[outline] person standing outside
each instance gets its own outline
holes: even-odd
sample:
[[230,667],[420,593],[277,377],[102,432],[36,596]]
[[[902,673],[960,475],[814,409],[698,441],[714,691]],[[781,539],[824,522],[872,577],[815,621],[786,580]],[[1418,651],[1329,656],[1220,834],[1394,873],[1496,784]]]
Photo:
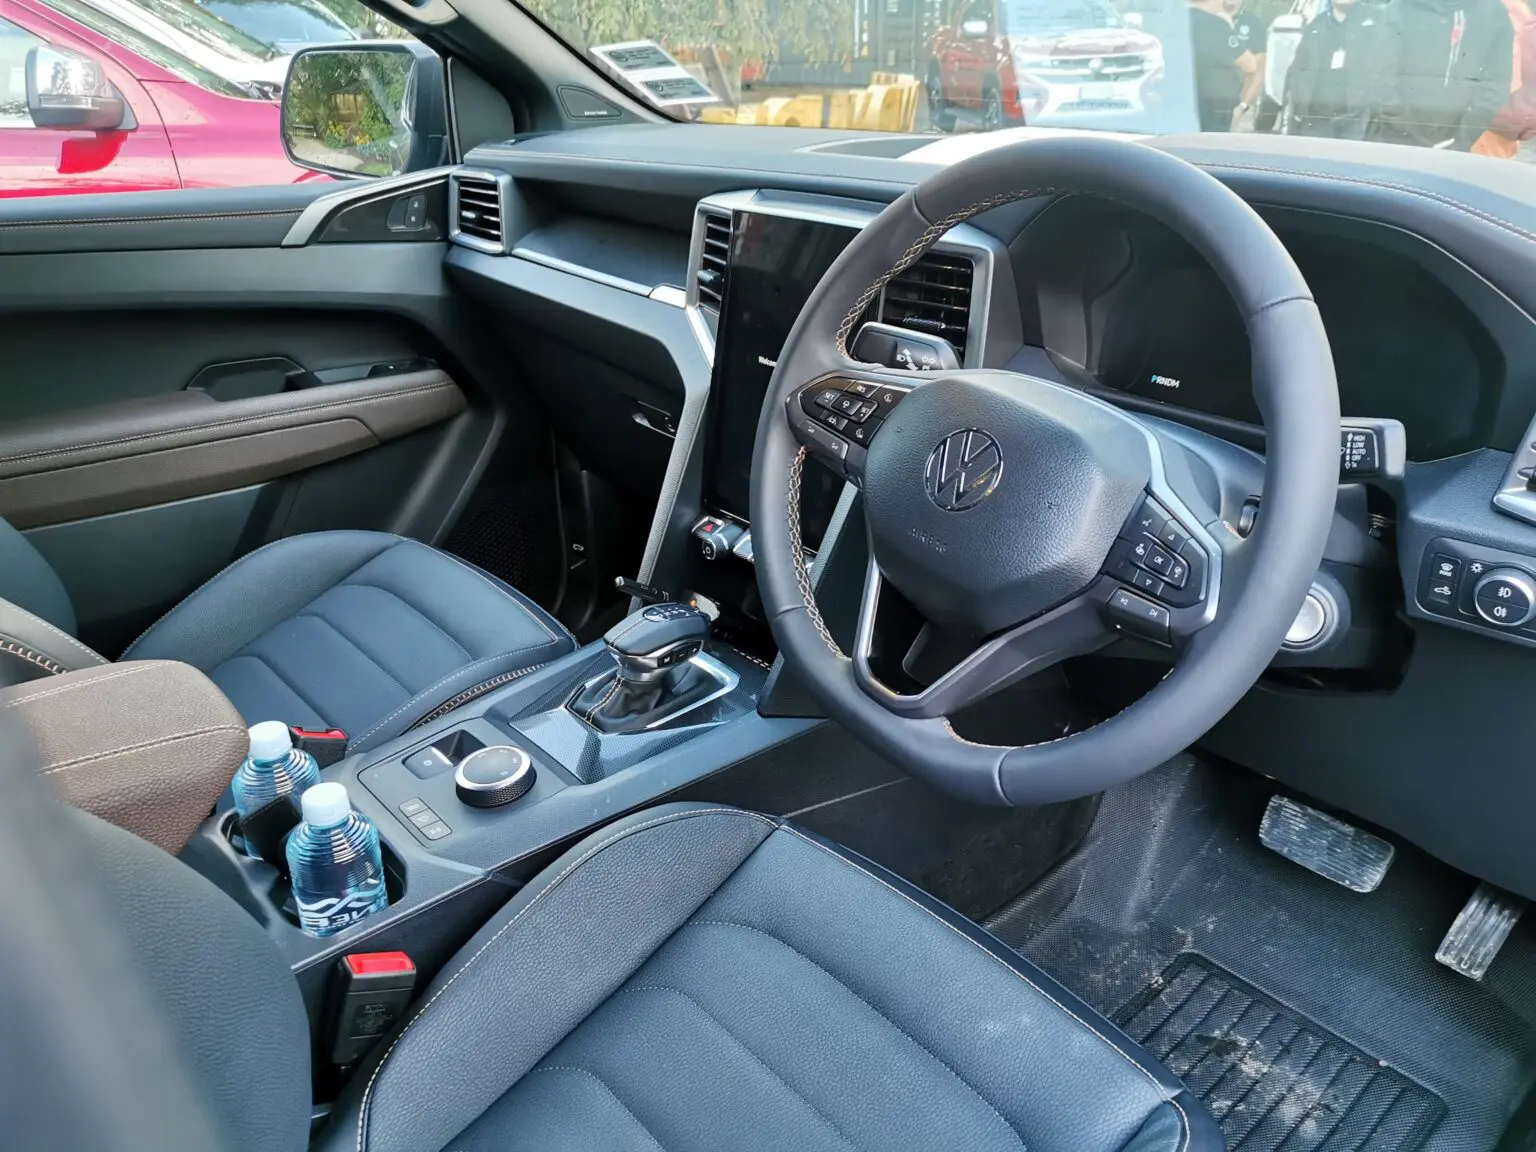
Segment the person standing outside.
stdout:
[[1245,0],[1225,0],[1224,8],[1233,26],[1233,34],[1237,41],[1236,47],[1251,52],[1254,57],[1254,70],[1258,78],[1257,90],[1252,101],[1252,111],[1239,118],[1238,130],[1270,131],[1279,111],[1279,106],[1267,97],[1263,85],[1267,61],[1268,22],[1252,13]]
[[1258,58],[1239,38],[1224,0],[1190,0],[1188,13],[1200,131],[1233,131],[1251,115],[1262,89],[1262,73]]
[[1305,27],[1288,79],[1289,131],[1293,134],[1360,140],[1373,138],[1385,116],[1393,115],[1396,96],[1396,82],[1401,66],[1401,47],[1397,23],[1383,8],[1356,0],[1335,0]]
[[1466,151],[1493,125],[1496,116],[1511,97],[1513,74],[1514,28],[1502,0],[1398,0],[1394,7],[1400,28],[1401,58],[1396,87],[1400,112],[1384,122],[1382,138],[1406,144]]

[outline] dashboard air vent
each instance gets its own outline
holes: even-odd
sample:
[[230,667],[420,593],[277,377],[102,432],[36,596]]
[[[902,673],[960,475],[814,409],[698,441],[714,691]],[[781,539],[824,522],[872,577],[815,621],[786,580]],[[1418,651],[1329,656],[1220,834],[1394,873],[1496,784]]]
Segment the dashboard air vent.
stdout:
[[501,187],[499,182],[495,177],[456,173],[453,177],[455,196],[455,230],[458,236],[483,241],[470,246],[498,252],[504,250],[504,240]]
[[879,318],[882,322],[940,336],[948,340],[964,363],[974,277],[974,263],[967,257],[931,251],[888,283],[881,298]]
[[704,227],[699,268],[696,273],[699,305],[718,314],[723,301],[729,258],[732,230],[732,217],[728,214],[709,212],[704,215]]

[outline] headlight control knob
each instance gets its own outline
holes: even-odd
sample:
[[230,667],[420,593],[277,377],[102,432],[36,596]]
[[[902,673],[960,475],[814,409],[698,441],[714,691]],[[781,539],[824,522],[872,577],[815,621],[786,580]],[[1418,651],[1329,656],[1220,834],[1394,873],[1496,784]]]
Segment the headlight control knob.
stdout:
[[1477,613],[1489,623],[1502,628],[1516,627],[1527,622],[1536,611],[1536,580],[1522,570],[1511,568],[1493,568],[1479,579],[1474,590],[1474,602]]
[[519,799],[534,786],[536,771],[527,752],[512,745],[498,745],[479,749],[463,759],[457,766],[454,779],[457,796],[464,804],[482,808],[499,806]]

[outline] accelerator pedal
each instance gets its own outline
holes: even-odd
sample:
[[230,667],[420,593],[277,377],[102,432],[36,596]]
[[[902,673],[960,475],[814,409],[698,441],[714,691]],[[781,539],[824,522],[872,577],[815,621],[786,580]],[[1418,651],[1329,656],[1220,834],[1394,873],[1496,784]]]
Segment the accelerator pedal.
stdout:
[[1480,883],[1457,917],[1435,953],[1435,960],[1476,981],[1483,978],[1526,907],[1526,900],[1487,883]]
[[1260,841],[1265,847],[1323,877],[1358,893],[1371,893],[1381,884],[1394,857],[1395,847],[1388,841],[1287,797],[1276,795],[1269,802],[1260,827]]

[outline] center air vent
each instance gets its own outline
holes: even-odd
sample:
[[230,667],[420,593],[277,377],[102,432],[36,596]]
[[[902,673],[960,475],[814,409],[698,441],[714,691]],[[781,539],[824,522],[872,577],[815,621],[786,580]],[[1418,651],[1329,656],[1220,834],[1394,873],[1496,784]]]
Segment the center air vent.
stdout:
[[696,276],[699,305],[718,314],[722,305],[728,268],[732,229],[732,217],[728,214],[708,212],[704,214],[704,226],[699,267]]
[[505,250],[505,223],[503,213],[503,184],[508,178],[491,175],[456,173],[452,175],[454,239],[478,249],[499,253]]
[[974,272],[974,263],[967,257],[931,251],[912,266],[889,281],[882,296],[879,319],[885,323],[941,336],[953,345],[960,360],[964,363],[968,334]]

